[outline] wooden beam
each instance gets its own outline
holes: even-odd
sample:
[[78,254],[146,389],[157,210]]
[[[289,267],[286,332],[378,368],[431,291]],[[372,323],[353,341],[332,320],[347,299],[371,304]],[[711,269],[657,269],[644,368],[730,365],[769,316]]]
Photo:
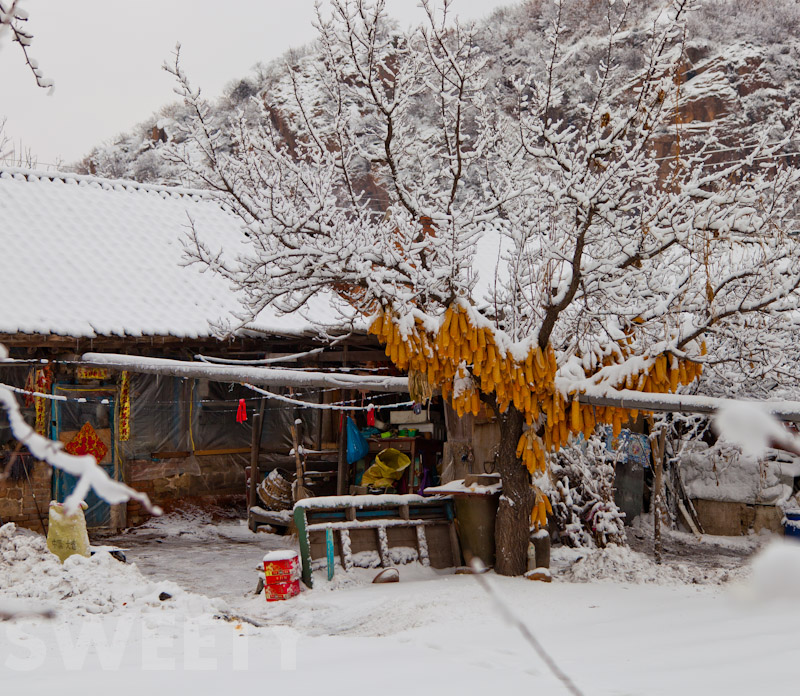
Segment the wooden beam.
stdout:
[[[325,344],[320,343],[312,336],[284,335],[239,335],[223,339],[210,336],[191,338],[161,335],[129,336],[71,336],[35,333],[0,333],[0,343],[19,349],[42,350],[77,353],[88,350],[95,352],[127,351],[150,354],[159,350],[170,352],[199,352],[210,355],[219,354],[221,358],[235,355],[256,358],[287,356],[306,351],[310,348],[325,348]],[[344,343],[360,354],[363,361],[389,362],[375,337],[355,334]],[[346,354],[340,349],[333,349],[313,356],[313,362],[324,362],[341,363]],[[303,360],[307,365],[310,360]]]
[[299,371],[282,368],[243,366],[233,366],[117,354],[87,353],[80,359],[84,364],[134,372],[166,376],[208,380],[229,383],[241,383],[248,382],[256,385],[289,386],[296,388],[339,387],[365,391],[379,391],[397,393],[408,393],[407,378],[343,373],[329,373],[310,371]]
[[[591,405],[643,410],[643,411],[689,413],[713,415],[718,410],[728,405],[742,402],[737,400],[696,395],[642,393],[631,390],[608,390],[603,393],[578,394],[579,402]],[[779,420],[800,423],[800,402],[788,401],[750,401],[755,405],[765,409]]]
[[339,445],[338,454],[337,477],[337,496],[345,495],[347,480],[347,463],[346,458],[347,436],[347,423],[345,414],[341,411],[340,420]]

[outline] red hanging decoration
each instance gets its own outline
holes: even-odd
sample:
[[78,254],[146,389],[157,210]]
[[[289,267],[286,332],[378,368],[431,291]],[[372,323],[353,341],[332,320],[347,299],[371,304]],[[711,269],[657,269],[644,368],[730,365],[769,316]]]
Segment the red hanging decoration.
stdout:
[[236,418],[237,423],[242,423],[247,421],[247,411],[245,399],[241,398],[239,401]]
[[374,405],[370,404],[367,408],[366,419],[367,425],[371,427],[375,427],[375,418]]

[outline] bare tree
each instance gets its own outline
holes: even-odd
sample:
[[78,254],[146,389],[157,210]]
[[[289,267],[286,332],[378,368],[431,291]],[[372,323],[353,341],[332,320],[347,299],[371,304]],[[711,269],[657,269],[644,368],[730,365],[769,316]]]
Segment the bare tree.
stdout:
[[4,164],[8,166],[31,169],[35,169],[38,165],[38,159],[29,147],[25,147],[20,143],[19,148],[13,144],[10,137],[6,135],[5,128],[6,118],[0,118],[0,163]]
[[[706,361],[736,359],[733,342],[711,340],[757,319],[795,310],[800,272],[791,212],[800,174],[777,156],[794,135],[794,114],[784,114],[790,126],[779,144],[762,139],[743,159],[723,166],[713,164],[714,133],[701,143],[684,142],[678,129],[682,51],[691,0],[675,0],[653,17],[638,73],[626,74],[614,58],[627,37],[629,2],[607,2],[603,57],[596,66],[574,65],[579,56],[563,53],[564,3],[553,3],[546,54],[528,73],[516,74],[512,65],[495,65],[481,52],[478,29],[450,21],[451,1],[437,14],[430,0],[422,0],[428,24],[403,34],[388,21],[382,0],[332,0],[333,16],[318,16],[318,51],[287,67],[286,81],[259,97],[260,121],[243,114],[236,122],[222,125],[176,61],[168,66],[193,117],[169,157],[184,167],[186,177],[217,192],[243,218],[245,252],[227,253],[192,235],[190,257],[222,274],[239,288],[249,309],[243,323],[269,305],[293,313],[319,293],[336,292],[362,313],[398,368],[408,369],[421,395],[438,388],[460,413],[477,413],[483,403],[496,414],[502,431],[498,463],[504,486],[497,521],[497,572],[514,575],[525,571],[527,535],[536,494],[532,485],[546,470],[546,457],[578,432],[591,433],[597,421],[613,423],[615,435],[632,414],[626,409],[585,406],[576,397],[582,390],[599,387],[673,392],[694,381]],[[496,274],[488,296],[478,295],[475,269],[488,249],[494,250]],[[657,143],[672,141],[674,155],[664,162],[654,155]],[[590,99],[573,100],[575,75],[585,80]]]

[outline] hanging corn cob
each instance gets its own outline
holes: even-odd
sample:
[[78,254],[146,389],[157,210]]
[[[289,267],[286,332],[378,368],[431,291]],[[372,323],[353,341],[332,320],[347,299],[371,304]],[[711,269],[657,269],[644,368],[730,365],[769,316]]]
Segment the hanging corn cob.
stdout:
[[533,486],[535,495],[535,499],[531,517],[531,527],[537,530],[546,528],[547,524],[547,514],[552,514],[552,508],[548,498],[538,486]]
[[[445,399],[449,399],[459,416],[469,413],[476,415],[480,408],[480,392],[494,394],[500,411],[504,412],[512,404],[522,413],[529,427],[537,423],[538,435],[531,427],[518,442],[517,455],[531,473],[546,470],[546,454],[557,450],[579,432],[588,438],[599,422],[611,424],[614,438],[618,436],[624,424],[638,415],[638,411],[613,407],[596,407],[579,403],[577,392],[566,396],[555,388],[557,361],[553,348],[535,346],[523,357],[515,356],[499,343],[492,327],[476,325],[467,307],[456,302],[446,310],[437,331],[431,332],[419,318],[402,321],[390,311],[379,313],[368,330],[386,345],[386,354],[399,369],[408,370],[413,399],[428,400],[437,386]],[[701,364],[665,353],[654,356],[645,370],[628,375],[614,386],[646,392],[675,392],[680,385],[688,385],[701,374]],[[630,357],[632,340],[630,336],[619,342],[619,350],[602,358],[602,367],[617,364]],[[701,344],[701,354],[705,354],[705,344]]]
[[409,393],[412,400],[417,403],[425,403],[432,398],[434,391],[432,386],[427,377],[427,373],[415,368],[410,368],[408,373]]

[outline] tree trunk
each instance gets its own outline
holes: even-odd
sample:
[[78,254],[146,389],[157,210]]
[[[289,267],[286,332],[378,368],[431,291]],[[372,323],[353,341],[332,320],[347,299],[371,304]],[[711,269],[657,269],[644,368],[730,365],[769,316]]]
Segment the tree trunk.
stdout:
[[531,515],[534,499],[528,471],[516,456],[516,448],[523,431],[523,416],[512,404],[506,412],[498,416],[501,435],[498,456],[498,471],[502,476],[503,493],[500,499],[495,528],[496,554],[495,570],[498,574],[510,576],[523,575],[527,569],[527,553]]
[[657,564],[662,564],[663,550],[661,528],[662,516],[664,509],[664,497],[663,468],[666,438],[666,425],[661,423],[658,432],[655,431],[654,422],[651,416],[650,421],[650,437],[654,476],[652,503],[654,530],[654,559]]

